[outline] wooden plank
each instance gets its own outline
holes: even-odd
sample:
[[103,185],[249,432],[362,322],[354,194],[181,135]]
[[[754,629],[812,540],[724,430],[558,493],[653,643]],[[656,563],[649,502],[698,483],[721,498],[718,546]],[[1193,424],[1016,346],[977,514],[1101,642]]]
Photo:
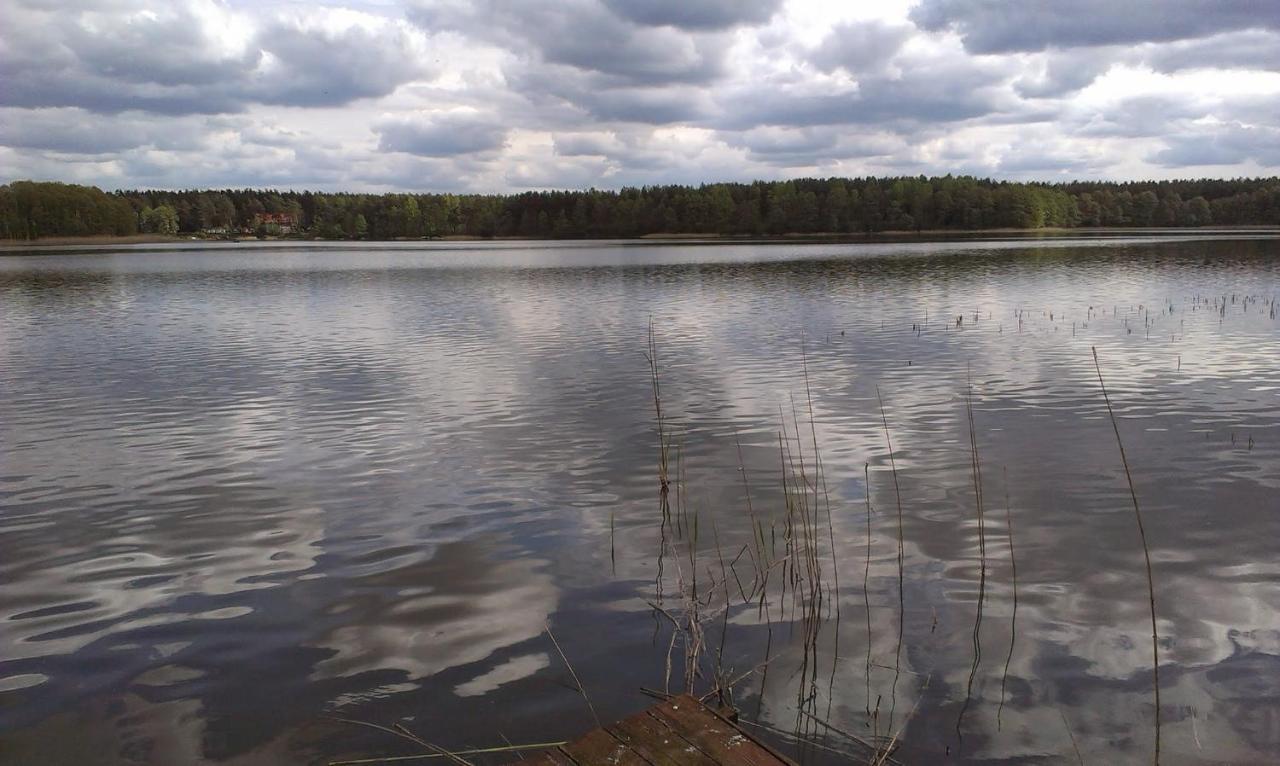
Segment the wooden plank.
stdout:
[[603,729],[597,729],[566,745],[562,746],[561,751],[580,766],[596,766],[600,764],[609,764],[613,766],[654,766],[652,762],[643,757],[607,731]]
[[644,711],[605,728],[643,758],[657,766],[718,766],[715,762],[693,744]]
[[686,694],[648,709],[648,714],[662,722],[713,760],[722,764],[744,764],[748,766],[780,766],[791,763],[767,749],[723,718],[713,713],[698,701]]
[[727,766],[735,763],[750,766],[796,766],[793,762],[725,717],[723,713],[709,708],[691,696],[681,695],[606,727],[594,730],[557,750],[544,751],[521,762],[517,766]]
[[557,749],[552,750],[547,750],[518,762],[520,764],[530,766],[577,766],[574,761]]

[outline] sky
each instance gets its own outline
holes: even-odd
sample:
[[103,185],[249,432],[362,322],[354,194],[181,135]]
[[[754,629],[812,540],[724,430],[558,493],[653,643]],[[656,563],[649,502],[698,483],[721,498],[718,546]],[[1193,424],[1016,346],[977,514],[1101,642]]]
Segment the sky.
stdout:
[[27,178],[93,184],[106,189],[264,187],[317,190],[494,192],[833,176],[966,174],[1024,181],[1280,175],[1280,0],[885,0],[839,3],[822,0],[474,0],[344,0],[318,3],[271,0],[0,0],[0,181]]

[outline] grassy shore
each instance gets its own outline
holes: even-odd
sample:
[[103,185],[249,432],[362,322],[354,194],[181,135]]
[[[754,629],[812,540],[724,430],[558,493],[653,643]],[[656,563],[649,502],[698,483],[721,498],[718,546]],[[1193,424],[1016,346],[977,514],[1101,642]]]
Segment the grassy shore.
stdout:
[[62,236],[48,237],[32,240],[10,239],[0,239],[0,247],[9,248],[79,245],[107,245],[160,243],[190,241],[190,236],[175,236],[156,234],[138,234],[125,236],[105,235],[77,236]]

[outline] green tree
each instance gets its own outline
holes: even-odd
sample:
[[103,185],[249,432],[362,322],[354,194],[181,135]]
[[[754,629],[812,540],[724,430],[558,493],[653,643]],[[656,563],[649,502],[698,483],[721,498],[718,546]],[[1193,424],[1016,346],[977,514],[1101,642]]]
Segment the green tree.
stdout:
[[179,222],[177,211],[169,205],[161,205],[154,208],[146,208],[142,211],[141,222],[143,231],[157,234],[174,235],[179,231]]

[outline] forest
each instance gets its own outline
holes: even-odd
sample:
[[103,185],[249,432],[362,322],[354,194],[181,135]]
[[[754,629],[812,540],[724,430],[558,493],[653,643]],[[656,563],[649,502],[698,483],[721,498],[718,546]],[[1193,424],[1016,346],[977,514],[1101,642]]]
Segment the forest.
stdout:
[[911,231],[1099,227],[1166,227],[1280,225],[1280,178],[1210,179],[1134,182],[1021,183],[950,175],[942,177],[838,178],[571,191],[535,191],[506,195],[385,193],[381,194],[262,190],[104,191],[94,187],[50,182],[16,181],[0,187],[0,239],[28,240],[54,236],[130,235],[140,233],[215,237],[270,236],[333,239],[412,239],[446,237],[621,238],[665,234],[745,236],[844,235]]

